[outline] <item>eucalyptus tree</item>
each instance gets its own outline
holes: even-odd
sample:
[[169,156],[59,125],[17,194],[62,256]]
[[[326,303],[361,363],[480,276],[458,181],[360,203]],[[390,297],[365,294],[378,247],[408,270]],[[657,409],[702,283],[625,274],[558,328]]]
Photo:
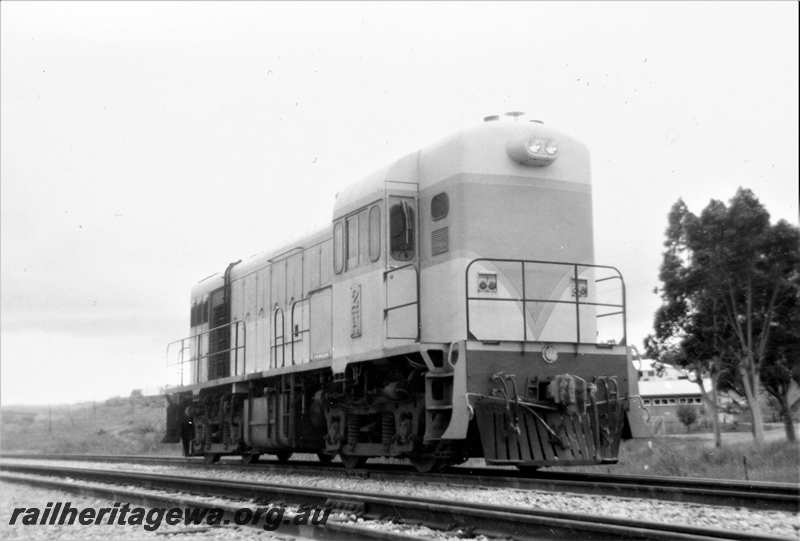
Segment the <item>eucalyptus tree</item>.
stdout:
[[[699,215],[694,215],[680,198],[669,212],[663,260],[660,273],[662,305],[657,312],[649,345],[653,351],[672,352],[682,363],[697,365],[702,373],[717,374],[723,366],[733,371],[746,399],[753,418],[753,435],[757,443],[763,442],[763,420],[758,399],[762,384],[762,369],[771,365],[773,358],[784,358],[775,349],[790,322],[780,315],[785,299],[797,296],[800,255],[800,230],[783,220],[771,225],[768,213],[750,190],[740,188],[727,206],[721,201],[711,200]],[[768,377],[786,378],[786,372],[774,371]]]

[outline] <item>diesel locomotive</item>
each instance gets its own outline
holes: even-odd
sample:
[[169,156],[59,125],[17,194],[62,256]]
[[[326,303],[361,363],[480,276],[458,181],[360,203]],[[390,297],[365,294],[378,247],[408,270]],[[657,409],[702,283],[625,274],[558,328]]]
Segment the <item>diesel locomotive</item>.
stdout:
[[190,335],[169,345],[168,358],[180,373],[180,384],[167,389],[166,442],[182,443],[184,454],[213,462],[223,455],[237,455],[249,463],[268,453],[285,462],[294,453],[313,453],[326,463],[338,455],[347,468],[358,467],[371,457],[406,458],[420,471],[429,471],[479,456],[489,463],[531,468],[616,462],[620,440],[629,433],[629,399],[636,394],[636,379],[626,341],[624,281],[615,267],[594,264],[590,162],[587,148],[576,139],[513,113],[509,119],[496,116],[403,157],[337,194],[330,227],[274,251],[228,264],[224,271],[202,280],[191,289]]

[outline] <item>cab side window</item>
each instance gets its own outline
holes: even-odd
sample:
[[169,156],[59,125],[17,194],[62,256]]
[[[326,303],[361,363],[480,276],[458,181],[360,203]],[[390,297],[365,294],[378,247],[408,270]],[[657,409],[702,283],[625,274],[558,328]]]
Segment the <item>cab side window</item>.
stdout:
[[346,268],[349,270],[358,266],[359,236],[358,215],[354,215],[346,219],[347,241],[347,255]]
[[373,205],[369,212],[369,255],[370,261],[375,262],[380,258],[381,240],[381,214],[379,205]]
[[393,259],[397,261],[409,261],[413,260],[415,253],[415,225],[414,210],[411,205],[405,201],[401,201],[392,205],[389,212],[390,230],[390,252]]
[[431,217],[433,221],[441,220],[447,216],[449,211],[449,199],[447,193],[441,192],[433,197],[431,203]]
[[344,267],[344,238],[343,225],[341,220],[334,225],[334,271],[337,275],[342,272]]
[[380,259],[380,233],[381,229],[380,218],[380,205],[374,205],[370,208],[365,208],[334,223],[334,270],[336,274],[348,271],[367,265]]
[[368,211],[364,210],[358,214],[359,239],[358,254],[359,252],[358,263],[359,266],[365,265],[369,263],[368,255],[369,245],[369,232]]

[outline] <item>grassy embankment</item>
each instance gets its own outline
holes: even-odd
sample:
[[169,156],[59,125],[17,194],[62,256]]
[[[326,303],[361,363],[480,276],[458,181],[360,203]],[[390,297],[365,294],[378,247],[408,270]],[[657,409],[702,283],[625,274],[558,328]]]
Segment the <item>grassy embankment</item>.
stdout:
[[[165,403],[163,397],[138,397],[134,398],[115,398],[102,402],[53,407],[50,414],[47,406],[3,408],[0,429],[0,449],[8,452],[56,453],[151,454],[180,454],[180,445],[160,444],[164,433]],[[782,428],[777,424],[767,432],[767,442],[761,449],[754,446],[749,432],[723,433],[723,449],[714,449],[710,434],[697,433],[627,441],[622,444],[619,464],[606,466],[570,468],[575,470],[633,474],[745,479],[745,458],[748,478],[752,480],[799,482],[800,445],[786,442]],[[483,461],[473,459],[471,463],[482,465]]]
[[630,440],[622,443],[619,463],[614,465],[576,468],[581,471],[627,474],[678,476],[784,482],[800,482],[800,444],[786,441],[782,427],[768,430],[765,444],[760,447],[754,446],[750,432],[722,433],[723,447],[718,449],[714,447],[710,434],[695,434],[683,436],[664,436],[656,438]]
[[160,444],[164,434],[165,412],[165,399],[161,396],[114,398],[101,402],[54,406],[28,406],[3,408],[0,429],[0,448],[6,452],[110,454],[178,454],[181,446]]

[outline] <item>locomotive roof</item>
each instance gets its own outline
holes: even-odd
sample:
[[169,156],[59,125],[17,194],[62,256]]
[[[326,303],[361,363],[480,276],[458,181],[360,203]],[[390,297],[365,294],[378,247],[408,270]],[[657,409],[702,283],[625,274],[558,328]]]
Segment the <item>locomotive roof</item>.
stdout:
[[[482,123],[455,133],[417,151],[408,154],[351,185],[338,194],[334,205],[333,218],[338,218],[382,198],[388,189],[394,192],[407,190],[411,192],[421,191],[441,181],[462,173],[482,175],[507,175],[543,180],[590,184],[589,154],[587,148],[576,140],[538,122],[500,120]],[[556,139],[561,157],[546,167],[534,167],[518,163],[507,156],[506,145],[510,141],[533,136]],[[239,277],[258,269],[298,248],[307,248],[331,237],[330,227],[302,237],[275,250],[262,252],[245,259],[233,268],[232,277]],[[223,285],[223,273],[219,272],[202,280],[192,288],[192,298],[201,296]]]
[[[231,273],[233,279],[239,278],[264,267],[273,261],[280,260],[301,248],[306,249],[325,241],[331,237],[331,231],[328,228],[309,234],[297,239],[277,250],[263,251],[242,259],[240,263],[234,266]],[[217,272],[199,281],[191,290],[191,298],[197,298],[209,293],[223,285],[223,272]]]
[[[392,190],[402,189],[403,185],[397,183],[417,183],[419,191],[457,174],[466,173],[485,175],[509,175],[586,184],[590,184],[589,154],[587,148],[576,140],[538,122],[512,121],[493,121],[482,123],[455,133],[415,152],[409,154],[353,184],[338,194],[334,208],[334,219],[340,217],[382,197],[388,187]],[[505,150],[508,142],[532,136],[555,139],[558,143],[560,159],[545,167],[534,167],[518,163],[510,158]]]
[[[655,380],[639,381],[639,394],[643,397],[676,396],[701,396],[701,391],[699,385],[695,382],[684,379],[659,379]],[[703,383],[709,384],[708,380]]]

